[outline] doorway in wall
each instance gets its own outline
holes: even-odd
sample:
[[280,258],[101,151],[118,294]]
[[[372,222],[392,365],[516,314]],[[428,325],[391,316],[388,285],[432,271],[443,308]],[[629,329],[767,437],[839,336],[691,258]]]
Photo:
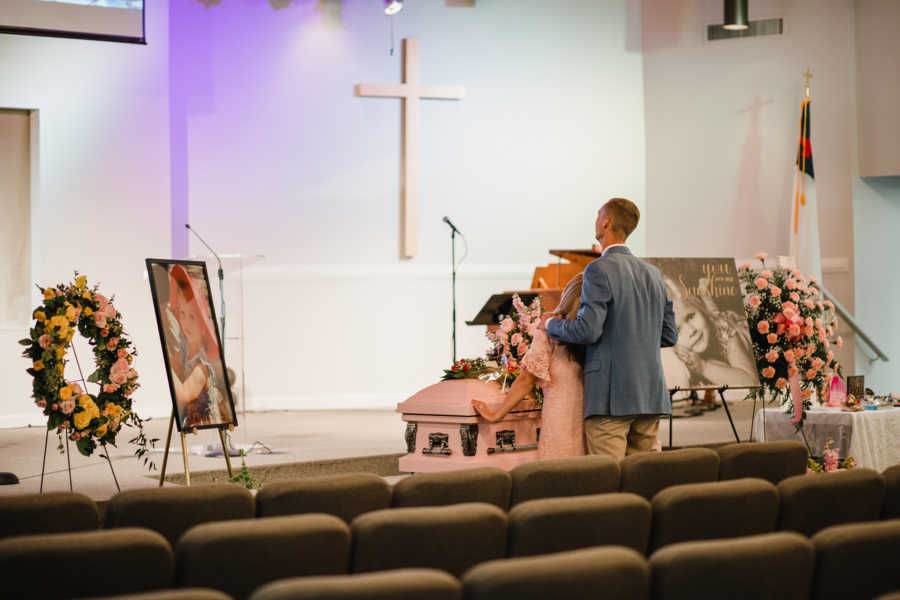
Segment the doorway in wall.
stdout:
[[30,321],[31,287],[31,145],[32,111],[0,108],[0,258],[0,329],[19,329]]

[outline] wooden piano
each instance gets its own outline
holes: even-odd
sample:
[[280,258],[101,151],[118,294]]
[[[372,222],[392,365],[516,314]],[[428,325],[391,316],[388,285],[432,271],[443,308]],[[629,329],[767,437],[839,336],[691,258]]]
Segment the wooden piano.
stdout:
[[529,290],[509,291],[492,295],[473,320],[465,321],[469,325],[483,325],[494,326],[498,324],[498,315],[509,314],[512,310],[512,296],[517,293],[526,304],[530,304],[534,298],[540,296],[544,310],[552,310],[558,305],[562,290],[571,279],[583,271],[586,266],[601,255],[596,249],[577,249],[573,250],[550,250],[550,254],[558,257],[558,262],[536,267]]

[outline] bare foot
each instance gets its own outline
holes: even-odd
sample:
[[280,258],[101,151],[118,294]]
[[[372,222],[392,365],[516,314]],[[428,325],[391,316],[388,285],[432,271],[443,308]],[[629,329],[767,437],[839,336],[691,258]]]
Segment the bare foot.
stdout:
[[486,404],[484,402],[477,400],[472,400],[471,402],[473,407],[475,411],[485,419],[490,422],[496,422],[500,420],[500,417],[494,412],[488,409]]

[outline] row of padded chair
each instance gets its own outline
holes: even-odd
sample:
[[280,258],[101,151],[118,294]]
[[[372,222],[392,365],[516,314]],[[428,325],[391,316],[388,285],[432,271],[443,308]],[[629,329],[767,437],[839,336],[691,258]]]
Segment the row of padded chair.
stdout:
[[[235,485],[216,485],[187,488],[152,488],[122,492],[107,503],[103,523],[106,528],[133,526],[145,527],[161,533],[173,546],[192,525],[213,521],[310,513],[333,514],[348,523],[361,514],[390,507],[435,506],[466,502],[486,502],[504,510],[536,498],[576,496],[623,491],[651,500],[658,492],[674,485],[734,479],[739,476],[760,478],[776,484],[793,474],[805,471],[806,449],[793,441],[728,445],[715,452],[701,448],[629,456],[619,463],[605,457],[589,456],[537,461],[521,465],[508,473],[496,468],[471,469],[446,473],[415,474],[398,482],[392,489],[382,478],[371,474],[338,475],[268,483],[254,499],[250,493]],[[90,530],[99,527],[98,507],[86,496],[67,493],[0,497],[0,536]],[[900,517],[900,465],[885,470],[884,518]],[[799,494],[810,484],[796,484]],[[814,521],[820,520],[815,514],[808,517]]]
[[[305,515],[269,518],[264,534],[256,527],[241,532],[243,542],[229,554],[209,542],[219,528],[241,529],[239,522],[202,524],[184,536],[173,554],[167,542],[156,533],[138,528],[11,538],[0,542],[0,572],[10,597],[47,598],[114,597],[150,600],[219,600],[230,597],[257,600],[344,600],[355,599],[504,600],[604,598],[618,600],[671,600],[730,597],[734,599],[809,598],[817,600],[871,598],[900,589],[900,572],[893,565],[900,550],[900,519],[828,527],[810,538],[791,532],[769,533],[730,539],[683,542],[662,547],[647,558],[632,549],[618,546],[601,546],[535,556],[511,558],[489,557],[478,538],[450,542],[467,546],[482,559],[456,572],[413,564],[381,570],[348,574],[345,568],[349,550],[347,525],[332,515]],[[419,553],[436,553],[448,548],[424,538]],[[448,508],[478,507],[500,519],[506,516],[497,508],[482,504]],[[292,535],[304,528],[310,537],[299,540]],[[431,507],[402,510],[437,511]]]

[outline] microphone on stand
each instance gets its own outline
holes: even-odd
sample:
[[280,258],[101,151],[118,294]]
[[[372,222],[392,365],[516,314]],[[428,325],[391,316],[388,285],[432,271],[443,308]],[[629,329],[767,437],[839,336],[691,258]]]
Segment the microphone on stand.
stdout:
[[461,233],[458,229],[451,221],[448,216],[444,216],[442,220],[444,222],[456,233]]
[[225,336],[225,307],[224,284],[224,273],[221,261],[218,255],[208,243],[186,222],[185,227],[210,251],[215,258],[218,264],[218,269],[217,274],[220,286],[220,331],[222,339],[222,350],[224,354]]

